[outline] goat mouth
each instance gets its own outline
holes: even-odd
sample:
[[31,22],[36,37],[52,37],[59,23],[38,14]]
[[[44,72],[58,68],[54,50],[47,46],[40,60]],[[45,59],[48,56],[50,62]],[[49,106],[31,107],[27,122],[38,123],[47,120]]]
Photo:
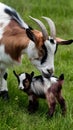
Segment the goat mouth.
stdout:
[[46,72],[42,71],[42,73],[45,78],[49,78],[53,76],[53,69],[47,69],[47,71]]

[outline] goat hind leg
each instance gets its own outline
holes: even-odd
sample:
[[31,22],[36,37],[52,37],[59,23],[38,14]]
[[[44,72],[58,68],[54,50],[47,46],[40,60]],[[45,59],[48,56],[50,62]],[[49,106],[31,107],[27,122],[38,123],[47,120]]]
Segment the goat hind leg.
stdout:
[[61,107],[62,111],[62,115],[65,115],[66,113],[66,108],[67,110],[66,105],[65,99],[62,97],[61,93],[60,93],[57,98],[58,101]]
[[49,108],[49,110],[47,114],[49,117],[52,117],[55,111],[56,101],[55,97],[54,97],[53,93],[50,92],[46,94],[46,97]]

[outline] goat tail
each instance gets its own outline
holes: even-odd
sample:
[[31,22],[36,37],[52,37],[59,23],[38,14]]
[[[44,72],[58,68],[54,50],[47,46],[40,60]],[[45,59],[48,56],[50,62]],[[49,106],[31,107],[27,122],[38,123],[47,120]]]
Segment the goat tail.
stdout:
[[59,78],[57,86],[59,92],[62,88],[62,86],[64,82],[64,74],[61,74],[59,77]]

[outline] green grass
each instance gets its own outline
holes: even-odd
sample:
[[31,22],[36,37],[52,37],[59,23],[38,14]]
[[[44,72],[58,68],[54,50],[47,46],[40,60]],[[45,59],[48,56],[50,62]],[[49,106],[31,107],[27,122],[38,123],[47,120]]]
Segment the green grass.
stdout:
[[[48,109],[48,107],[46,101],[40,99],[40,105],[38,110],[35,114],[29,115],[27,109],[28,102],[28,98],[27,95],[22,92],[18,90],[18,86],[17,81],[12,72],[14,68],[18,73],[23,71],[28,72],[32,72],[30,71],[34,70],[36,75],[39,74],[38,70],[33,66],[31,64],[28,59],[26,55],[24,56],[23,63],[22,65],[17,67],[17,66],[8,70],[9,74],[8,79],[8,84],[10,100],[7,102],[6,102],[1,99],[0,100],[0,130],[69,130],[73,130],[73,45],[69,45],[71,46],[59,46],[57,53],[55,56],[55,74],[57,75],[61,75],[59,74],[64,73],[65,77],[65,81],[63,87],[63,94],[65,98],[67,106],[67,113],[65,117],[64,118],[61,114],[61,111],[58,105],[56,106],[56,110],[54,115],[53,118],[47,120],[46,117],[46,113]],[[13,0],[0,0],[0,1],[5,3],[11,6],[17,10],[21,16],[29,25],[39,29],[35,23],[29,18],[29,15],[38,18],[44,22],[49,32],[49,28],[47,24],[41,17],[42,16],[46,16],[51,18],[55,22],[57,30],[57,36],[62,37],[60,38],[68,39],[72,38],[73,40],[73,0],[37,0],[39,1],[33,0]]]

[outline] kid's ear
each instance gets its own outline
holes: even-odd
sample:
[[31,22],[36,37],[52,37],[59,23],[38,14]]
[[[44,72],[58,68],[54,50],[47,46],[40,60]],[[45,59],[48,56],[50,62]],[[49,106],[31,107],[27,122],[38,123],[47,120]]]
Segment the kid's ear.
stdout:
[[16,72],[15,71],[14,69],[13,71],[14,75],[18,78],[18,76]]
[[59,76],[59,80],[64,80],[64,74],[62,74]]
[[33,70],[31,73],[31,78],[33,78],[34,74]]
[[13,72],[16,77],[19,83],[19,76],[15,71],[14,69]]
[[32,31],[30,29],[26,29],[26,33],[27,35],[30,39],[31,40],[35,42],[36,40],[36,38]]

